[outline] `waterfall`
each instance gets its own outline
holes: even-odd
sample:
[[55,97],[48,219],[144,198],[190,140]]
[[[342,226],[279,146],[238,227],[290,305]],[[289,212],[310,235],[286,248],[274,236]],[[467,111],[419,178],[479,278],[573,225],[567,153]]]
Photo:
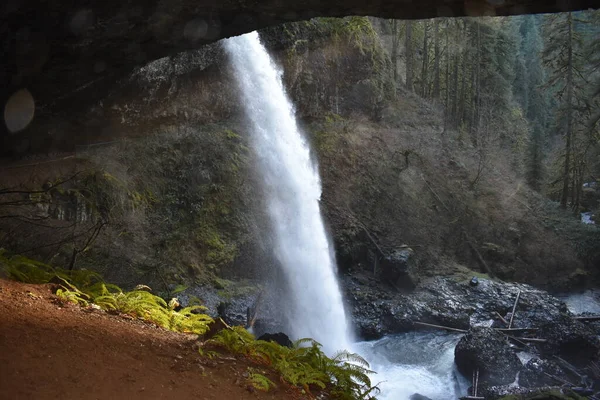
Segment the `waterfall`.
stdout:
[[336,277],[336,266],[332,247],[324,226],[320,209],[321,184],[316,163],[311,159],[309,144],[297,125],[294,107],[286,95],[281,78],[282,72],[274,63],[261,43],[257,31],[241,36],[225,40],[224,45],[231,60],[242,103],[248,120],[253,148],[257,155],[270,221],[274,252],[283,269],[290,290],[291,309],[286,311],[291,337],[298,338],[311,337],[323,344],[324,352],[329,353],[349,347],[348,329],[342,297]]

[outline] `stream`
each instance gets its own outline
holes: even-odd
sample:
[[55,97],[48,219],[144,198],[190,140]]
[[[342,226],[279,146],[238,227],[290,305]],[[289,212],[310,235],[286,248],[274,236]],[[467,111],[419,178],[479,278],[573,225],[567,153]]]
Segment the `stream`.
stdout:
[[408,400],[415,392],[435,400],[453,400],[465,395],[470,384],[457,370],[454,361],[454,349],[462,335],[442,332],[412,332],[403,334],[388,336],[376,341],[356,343],[353,350],[364,356],[371,363],[371,369],[378,373],[370,377],[374,384],[378,383],[382,392],[376,397],[381,400]]
[[569,311],[575,314],[591,313],[592,314],[600,314],[600,290],[596,289],[590,289],[577,293],[572,293],[557,295],[558,298],[565,302]]
[[[352,350],[364,356],[371,363],[371,369],[378,373],[371,377],[373,384],[380,383],[381,393],[376,397],[381,400],[408,400],[415,392],[435,400],[454,400],[466,395],[471,382],[459,373],[454,363],[454,349],[463,334],[429,331],[431,332],[414,332],[388,336],[376,341],[355,343]],[[577,314],[587,313],[600,314],[600,290],[590,289],[577,293],[566,293],[556,296],[565,302],[570,312]],[[526,353],[518,353],[519,357],[525,364],[531,356]]]

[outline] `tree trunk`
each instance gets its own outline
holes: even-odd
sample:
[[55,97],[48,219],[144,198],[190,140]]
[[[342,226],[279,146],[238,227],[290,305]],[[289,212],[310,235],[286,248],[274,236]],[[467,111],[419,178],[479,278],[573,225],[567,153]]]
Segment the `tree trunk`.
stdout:
[[406,67],[406,86],[409,91],[413,91],[413,57],[412,34],[412,29],[413,21],[406,21],[405,24],[406,29],[405,40]]
[[446,33],[445,45],[446,57],[445,86],[445,93],[444,116],[444,132],[446,132],[448,125],[450,101],[450,69],[449,32],[449,19],[446,19]]
[[[451,119],[453,127],[456,127],[458,118],[458,75],[460,58],[457,40],[458,35],[457,34],[454,41],[453,50],[454,54],[453,79],[452,109],[452,115]],[[454,24],[457,24],[456,20]]]
[[[469,51],[465,50],[463,56],[461,80],[461,86],[459,108],[459,120],[458,118],[459,125],[465,121],[466,121],[466,81],[468,65],[468,52]],[[466,44],[467,40],[467,25],[466,20],[463,19],[463,44],[467,45]]]
[[428,76],[429,53],[428,46],[428,32],[429,26],[427,21],[424,21],[423,24],[424,33],[423,48],[423,55],[421,76],[422,90],[422,97],[427,98],[429,93]]
[[473,108],[472,133],[472,138],[474,145],[478,145],[478,131],[480,127],[481,86],[481,27],[480,22],[476,22],[477,26],[476,43],[476,51],[477,53],[475,71],[475,96]]
[[571,160],[572,142],[572,111],[573,89],[573,49],[572,42],[573,38],[572,25],[572,15],[570,12],[567,17],[568,29],[568,62],[567,66],[566,101],[567,123],[565,146],[565,161],[563,175],[563,185],[561,201],[561,207],[566,210],[569,194],[569,180]]
[[398,20],[394,19],[391,24],[392,32],[392,47],[391,52],[393,75],[393,80],[396,85],[398,81],[398,69],[397,65],[398,59],[398,50],[400,39],[399,30],[398,28],[399,24]]
[[439,34],[439,19],[435,19],[434,22],[434,72],[433,95],[433,99],[439,99],[440,95],[440,57]]

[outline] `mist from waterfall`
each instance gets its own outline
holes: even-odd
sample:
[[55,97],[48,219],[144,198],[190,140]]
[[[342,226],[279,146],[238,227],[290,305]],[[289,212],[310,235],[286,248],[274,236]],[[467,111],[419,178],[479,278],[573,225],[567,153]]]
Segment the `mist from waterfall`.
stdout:
[[335,351],[349,348],[348,327],[342,297],[337,280],[335,258],[322,218],[319,202],[322,190],[317,166],[311,158],[309,144],[297,125],[294,108],[287,96],[282,81],[282,71],[277,67],[260,41],[258,33],[253,32],[241,36],[225,40],[224,46],[231,60],[240,94],[240,98],[247,118],[254,151],[256,152],[270,219],[275,255],[282,267],[289,286],[291,306],[286,312],[291,336],[296,339],[310,337],[322,343],[325,352],[331,354]]

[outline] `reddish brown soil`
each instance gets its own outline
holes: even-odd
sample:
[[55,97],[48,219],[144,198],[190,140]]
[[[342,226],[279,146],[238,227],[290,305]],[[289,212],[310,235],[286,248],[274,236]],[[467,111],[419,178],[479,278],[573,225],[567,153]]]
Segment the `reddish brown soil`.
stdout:
[[276,375],[266,370],[265,374],[278,383],[277,388],[264,392],[253,390],[245,378],[248,366],[261,370],[247,360],[224,355],[211,360],[202,356],[194,349],[195,337],[166,331],[146,323],[58,302],[48,285],[28,285],[0,279],[0,399],[128,399],[171,399],[176,400],[199,399],[295,399],[297,394],[277,381]]

